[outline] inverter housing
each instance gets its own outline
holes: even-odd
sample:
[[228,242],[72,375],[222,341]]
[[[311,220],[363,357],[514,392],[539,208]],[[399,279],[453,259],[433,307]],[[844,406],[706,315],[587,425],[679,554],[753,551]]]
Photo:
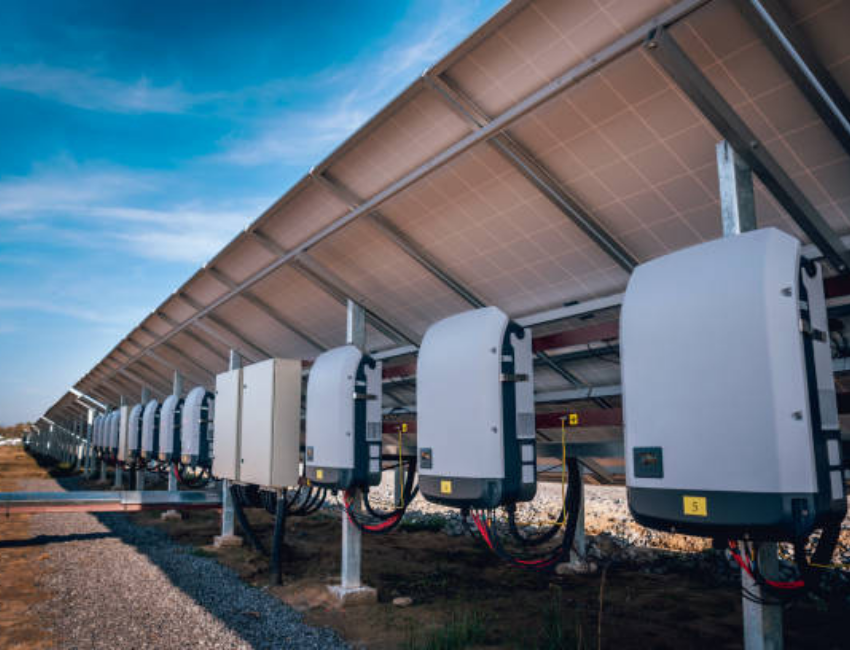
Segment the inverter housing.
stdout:
[[117,416],[117,448],[116,457],[119,462],[127,462],[130,460],[129,453],[129,434],[130,428],[129,424],[131,409],[129,405],[122,405],[116,410]]
[[621,343],[627,485],[630,510],[639,524],[689,534],[731,538],[794,539],[806,535],[830,517],[843,517],[846,508],[837,412],[821,268],[801,258],[799,240],[770,227],[692,247],[645,263],[635,270],[628,285],[621,314]]
[[103,427],[102,426],[105,416],[104,414],[99,414],[94,419],[92,433],[92,446],[95,452],[101,452],[103,449],[102,431]]
[[488,508],[532,499],[536,492],[536,456],[531,333],[511,322],[507,315],[496,307],[487,307],[458,314],[437,322],[428,329],[420,347],[417,365],[417,428],[420,490],[428,501],[452,506]]
[[182,406],[180,431],[181,439],[181,447],[180,454],[181,462],[187,465],[206,467],[211,466],[211,458],[213,438],[214,404],[214,394],[199,386],[191,390],[187,395]]
[[215,448],[212,470],[216,477],[269,488],[284,488],[298,484],[299,476],[301,417],[302,365],[300,360],[269,359],[264,361],[220,374],[216,377]]
[[180,458],[180,430],[182,410],[184,399],[172,394],[165,399],[160,409],[159,422],[159,432],[158,459],[163,462],[170,462]]
[[141,441],[142,415],[144,408],[144,404],[137,404],[130,408],[127,432],[127,443],[125,453],[125,461],[133,461],[139,458]]
[[107,415],[103,426],[103,430],[105,451],[111,456],[116,457],[118,452],[120,439],[120,410],[117,409],[112,411]]
[[305,473],[312,483],[336,489],[362,488],[379,484],[381,480],[382,460],[382,365],[351,344],[321,353],[310,370],[307,388]]
[[159,438],[160,405],[157,399],[151,399],[144,407],[142,418],[141,434],[140,455],[142,459],[150,460],[157,458]]

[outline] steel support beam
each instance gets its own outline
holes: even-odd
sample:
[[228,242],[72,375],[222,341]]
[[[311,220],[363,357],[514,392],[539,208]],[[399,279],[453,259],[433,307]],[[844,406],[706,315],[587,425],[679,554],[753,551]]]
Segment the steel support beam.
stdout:
[[[212,324],[228,333],[237,341],[240,354],[258,361],[264,358],[272,358],[274,355],[264,350],[249,340],[245,335],[241,333],[233,326],[225,322],[220,318],[214,314],[210,313],[203,305],[184,292],[178,292],[176,295],[185,302],[195,309],[198,313],[205,312],[204,317],[208,319]],[[205,331],[210,332],[209,328],[199,320],[195,320],[194,324]],[[245,354],[243,350],[248,350],[251,354]]]
[[315,284],[343,305],[347,305],[349,300],[353,300],[364,307],[366,311],[366,320],[373,327],[392,340],[418,345],[418,336],[400,324],[379,313],[373,305],[349,285],[335,274],[321,265],[306,253],[303,253],[291,267]]
[[[721,199],[722,221],[724,237],[734,237],[757,229],[757,224],[752,187],[752,173],[743,156],[736,152],[725,140],[717,145],[718,174]],[[783,644],[782,629],[782,609],[780,604],[770,604],[763,602],[765,596],[760,585],[741,569],[742,590],[747,594],[742,598],[744,631],[744,646],[746,650],[766,650],[781,649]],[[759,563],[766,578],[771,579],[777,574],[777,544],[767,543],[758,547]]]
[[[221,512],[221,535],[215,538],[214,543],[217,546],[224,546],[237,545],[241,544],[241,538],[235,534],[235,508],[230,490],[231,484],[229,480],[223,479],[220,484],[222,509]],[[233,371],[242,367],[242,359],[239,353],[235,350],[231,348],[229,356],[228,370]]]
[[209,373],[205,372],[194,376],[190,375],[174,363],[161,356],[152,350],[148,350],[145,354],[152,359],[165,366],[173,372],[183,373],[197,385],[201,385],[210,388],[214,383],[214,376],[210,377]]
[[[362,539],[360,529],[353,524],[343,507],[341,515],[342,534],[341,553],[341,590],[355,590],[361,588]],[[366,352],[366,311],[362,306],[349,299],[347,303],[347,315],[346,344],[358,347],[361,351]],[[362,496],[358,490],[355,494],[350,507],[356,511],[360,509],[362,504]]]
[[[250,289],[245,289],[238,295],[243,299],[251,304],[262,312],[277,324],[284,329],[290,331],[313,347],[320,351],[328,350],[328,346],[321,342],[292,323],[269,304],[257,296]],[[238,284],[221,271],[213,266],[207,266],[206,271],[212,275],[216,280],[228,288],[232,290],[236,288]]]
[[[423,247],[413,240],[379,212],[375,211],[369,215],[373,226],[400,248],[411,258],[418,263],[457,295],[473,307],[478,308],[486,306],[485,302],[443,268]],[[320,173],[311,173],[311,177],[322,187],[345,202],[352,208],[358,207],[363,201],[353,192],[338,181]]]
[[850,255],[838,236],[804,194],[773,157],[752,131],[691,60],[665,28],[658,28],[651,33],[646,42],[647,50],[722,136],[759,178],[793,220],[821,251],[834,268],[840,273],[847,273]]
[[[204,376],[208,375],[214,377],[216,373],[184,353],[178,348],[167,342],[163,342],[161,347],[178,357],[183,361],[191,365]],[[166,361],[161,357],[153,356],[153,348],[147,348],[146,354],[155,358],[162,364],[167,366],[173,370],[180,370],[173,366],[173,362]],[[158,335],[144,325],[140,325],[139,329],[147,335],[152,337],[154,340],[158,340]]]
[[765,45],[778,61],[847,153],[850,154],[850,101],[839,85],[818,58],[808,39],[779,0],[736,0],[737,7],[755,30]]
[[[566,189],[549,170],[518,142],[505,132],[496,133],[488,143],[529,181],[560,211],[571,221],[620,267],[629,273],[637,266],[637,260],[600,224],[591,215]],[[444,102],[477,130],[492,122],[490,117],[454,84],[441,75],[429,76],[425,80]]]
[[[192,366],[204,376],[214,378],[217,373],[211,369],[191,357],[175,346],[167,342],[162,344],[162,348],[180,359],[187,364]],[[174,370],[180,371],[180,368],[171,368]]]
[[[192,323],[184,329],[178,331],[182,334],[204,348],[212,354],[226,363],[228,359],[227,355],[193,332],[188,328],[191,326],[196,326],[196,323]],[[155,315],[175,330],[182,324],[169,316],[159,309]],[[225,343],[220,338],[215,339],[227,347]],[[167,343],[161,337],[162,344]]]

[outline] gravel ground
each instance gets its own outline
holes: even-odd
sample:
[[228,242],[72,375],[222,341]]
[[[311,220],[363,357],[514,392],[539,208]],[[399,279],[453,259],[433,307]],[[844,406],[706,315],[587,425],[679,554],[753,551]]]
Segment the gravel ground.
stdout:
[[[45,617],[61,648],[122,649],[188,647],[195,648],[348,648],[332,630],[308,627],[297,612],[263,590],[244,584],[237,575],[213,559],[194,555],[189,548],[174,544],[159,530],[133,525],[123,515],[47,514],[31,517],[31,534],[57,538],[46,547],[46,570],[38,575],[39,584],[54,595],[36,613]],[[58,489],[54,481],[34,481],[22,489],[49,491]]]
[[[586,526],[589,557],[604,561],[622,561],[644,565],[651,571],[660,572],[666,562],[692,564],[696,562],[710,562],[715,570],[718,562],[733,575],[737,576],[738,570],[732,562],[712,556],[697,559],[694,555],[711,548],[711,539],[678,535],[656,531],[638,525],[630,515],[624,486],[584,485]],[[536,498],[532,501],[518,506],[518,520],[527,522],[554,520],[560,511],[562,499],[560,483],[539,483]],[[448,535],[462,535],[463,529],[458,511],[431,503],[418,494],[405,514],[405,520],[414,523],[436,521]],[[370,501],[381,508],[390,508],[393,502],[393,479],[390,473],[385,473],[381,485],[370,489]],[[843,521],[841,542],[843,547],[836,555],[836,561],[850,565],[850,515]],[[332,496],[328,502],[336,503]]]

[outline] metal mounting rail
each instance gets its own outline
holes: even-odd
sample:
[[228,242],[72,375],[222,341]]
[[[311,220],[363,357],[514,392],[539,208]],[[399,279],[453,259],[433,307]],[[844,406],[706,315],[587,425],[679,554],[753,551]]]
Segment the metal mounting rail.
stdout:
[[77,491],[75,492],[20,492],[0,493],[0,514],[23,513],[105,512],[133,512],[147,510],[167,509],[172,510],[221,508],[221,497],[218,492],[208,491],[183,491],[179,492],[159,491]]

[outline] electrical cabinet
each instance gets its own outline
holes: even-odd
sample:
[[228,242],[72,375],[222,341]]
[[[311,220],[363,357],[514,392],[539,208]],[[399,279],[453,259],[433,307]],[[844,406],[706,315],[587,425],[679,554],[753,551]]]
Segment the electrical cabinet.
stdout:
[[215,398],[216,402],[215,419],[216,442],[212,468],[212,472],[215,477],[235,481],[240,481],[240,473],[241,457],[239,448],[242,386],[242,369],[238,368],[216,375]]
[[505,313],[494,306],[458,314],[437,322],[428,329],[421,345],[417,363],[417,414],[420,490],[427,500],[448,505],[493,508],[503,504],[532,499],[536,492],[536,457],[531,334],[512,322]]
[[301,425],[301,362],[296,360],[272,359],[243,368],[242,385],[239,451],[241,455],[240,481],[267,487],[284,487],[297,485],[299,477],[299,448]]
[[220,374],[216,377],[216,403],[215,424],[216,438],[213,473],[216,477],[264,487],[281,488],[297,485],[299,478],[302,380],[300,360],[271,359]]
[[776,229],[768,228],[691,247],[640,265],[629,280],[621,315],[621,345],[628,503],[636,520],[646,526],[686,533],[730,538],[795,539],[807,534],[830,516],[842,517],[847,507],[841,475],[841,451],[822,276],[819,266],[801,258],[800,241]]

